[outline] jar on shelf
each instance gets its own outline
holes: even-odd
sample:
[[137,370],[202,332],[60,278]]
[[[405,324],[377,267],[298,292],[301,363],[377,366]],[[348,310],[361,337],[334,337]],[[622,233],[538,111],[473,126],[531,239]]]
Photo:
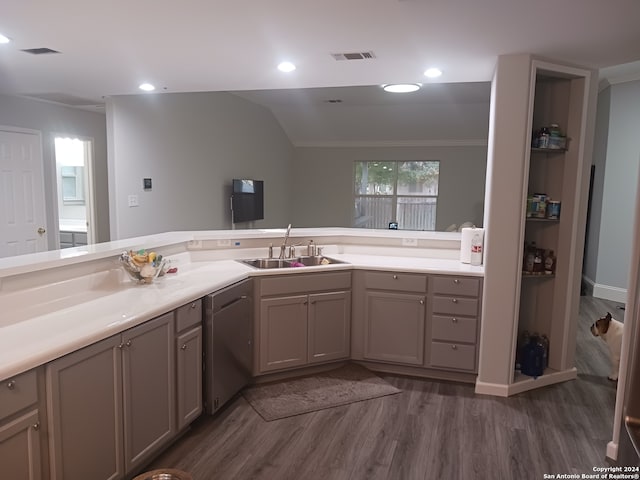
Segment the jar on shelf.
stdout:
[[538,138],[538,147],[536,148],[549,148],[549,144],[550,132],[548,127],[545,126],[540,129],[540,132]]

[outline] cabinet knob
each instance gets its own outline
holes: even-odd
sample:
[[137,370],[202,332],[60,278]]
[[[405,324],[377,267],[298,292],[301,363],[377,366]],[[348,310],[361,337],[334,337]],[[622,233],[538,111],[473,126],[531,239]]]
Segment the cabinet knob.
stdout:
[[424,301],[422,298],[420,301],[421,306],[422,305],[424,305]]
[[452,301],[452,303],[458,303],[458,299],[457,298],[453,298]]
[[38,431],[40,427],[40,423],[39,421],[37,422],[36,423],[32,425],[32,428],[37,431]]
[[15,384],[16,385],[14,380],[10,380],[6,385],[9,390],[13,390],[15,388]]
[[453,282],[454,284],[458,284],[460,283],[459,279],[454,279]]
[[125,346],[123,345],[125,344],[121,343],[118,345],[117,346],[118,349],[121,349]]
[[458,321],[458,319],[454,317],[453,316],[452,321],[453,323],[457,323]]
[[194,301],[191,305],[191,308],[194,309],[197,307],[197,303],[195,302]]
[[312,300],[310,303],[313,305],[317,304],[316,303],[316,300]]
[[398,276],[394,274],[393,277],[393,279],[396,279],[397,281],[398,277]]
[[124,344],[128,347],[130,347],[132,345],[132,341],[130,340],[129,340]]
[[452,350],[457,350],[457,345],[453,344],[451,346]]
[[180,348],[182,349],[180,350],[186,350],[187,348],[187,344],[183,344]]

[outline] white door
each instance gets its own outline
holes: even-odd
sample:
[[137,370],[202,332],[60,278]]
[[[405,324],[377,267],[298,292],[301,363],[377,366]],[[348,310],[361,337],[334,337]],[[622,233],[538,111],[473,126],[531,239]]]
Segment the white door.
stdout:
[[41,139],[39,133],[0,128],[0,257],[5,257],[31,253],[47,250],[46,224],[42,151],[41,150]]

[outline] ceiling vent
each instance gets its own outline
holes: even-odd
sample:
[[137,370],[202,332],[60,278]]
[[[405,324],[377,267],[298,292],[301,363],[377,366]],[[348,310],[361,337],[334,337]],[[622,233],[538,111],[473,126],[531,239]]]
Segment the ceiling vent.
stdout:
[[347,60],[363,60],[374,59],[376,58],[375,54],[371,51],[364,52],[339,53],[332,53],[331,55],[334,59],[338,61]]
[[344,102],[340,99],[329,99],[324,101],[326,102],[324,103],[337,104]]
[[57,54],[61,52],[57,51],[56,51],[49,48],[43,47],[40,48],[24,49],[21,51],[35,55],[52,54]]

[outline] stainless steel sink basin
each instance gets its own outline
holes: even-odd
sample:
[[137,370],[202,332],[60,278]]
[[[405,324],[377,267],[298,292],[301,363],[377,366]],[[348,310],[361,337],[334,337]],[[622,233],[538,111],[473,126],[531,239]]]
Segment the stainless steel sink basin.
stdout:
[[263,258],[238,260],[240,262],[258,269],[294,268],[298,267],[315,266],[346,263],[345,262],[321,255],[316,256],[303,256],[286,259]]

